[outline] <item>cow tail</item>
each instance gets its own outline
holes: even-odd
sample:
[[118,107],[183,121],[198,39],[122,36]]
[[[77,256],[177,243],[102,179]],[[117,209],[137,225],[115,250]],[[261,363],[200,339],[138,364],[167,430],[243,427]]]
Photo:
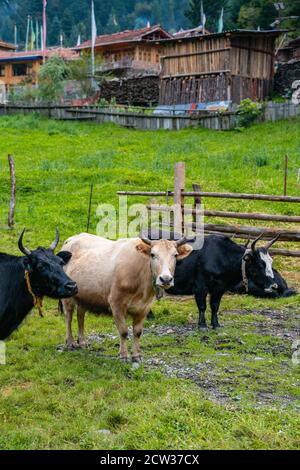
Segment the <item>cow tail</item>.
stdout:
[[58,315],[63,315],[64,313],[62,300],[59,300],[58,303]]

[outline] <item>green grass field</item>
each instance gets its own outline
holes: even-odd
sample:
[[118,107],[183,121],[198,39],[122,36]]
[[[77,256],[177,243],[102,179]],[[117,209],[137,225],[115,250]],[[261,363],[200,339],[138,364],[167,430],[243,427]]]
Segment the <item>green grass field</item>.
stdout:
[[[273,301],[226,295],[222,302],[220,319],[224,327],[218,332],[200,333],[196,330],[197,308],[192,299],[164,300],[154,305],[155,321],[147,322],[142,344],[144,364],[136,371],[117,360],[118,342],[116,329],[111,319],[87,316],[87,330],[90,340],[90,349],[71,352],[56,347],[64,343],[64,319],[58,316],[56,302],[46,301],[46,318],[40,319],[35,311],[6,343],[8,364],[0,367],[0,449],[264,449],[297,449],[300,443],[299,422],[300,400],[299,367],[292,362],[292,342],[300,338],[299,327],[300,311],[299,296]],[[94,184],[91,231],[95,232],[97,223],[96,208],[102,202],[117,204],[116,190],[172,190],[174,162],[186,161],[188,190],[194,182],[200,183],[203,190],[213,190],[283,194],[283,156],[289,154],[288,195],[299,195],[300,189],[296,176],[300,165],[300,120],[257,125],[243,132],[214,132],[200,129],[177,132],[143,132],[123,129],[109,125],[66,123],[44,120],[33,116],[0,118],[0,250],[18,254],[17,240],[22,227],[27,226],[26,244],[32,247],[50,244],[57,224],[63,238],[86,230],[90,183]],[[207,200],[207,208],[300,215],[296,205],[264,202]],[[9,194],[8,153],[14,154],[17,178],[16,228],[9,232],[6,227]],[[274,266],[280,268],[293,286],[300,288],[300,264],[297,259],[277,258]],[[131,202],[150,202],[137,197]]]

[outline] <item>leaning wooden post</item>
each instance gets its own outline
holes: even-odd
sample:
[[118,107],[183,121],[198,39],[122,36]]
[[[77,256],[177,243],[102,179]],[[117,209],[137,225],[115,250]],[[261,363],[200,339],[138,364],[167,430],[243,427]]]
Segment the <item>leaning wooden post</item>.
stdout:
[[16,196],[16,182],[15,171],[14,160],[12,155],[8,155],[8,159],[10,172],[10,200],[8,218],[8,228],[13,229],[15,221],[14,218],[15,214]]
[[288,195],[287,194],[287,182],[288,166],[288,155],[285,155],[284,166],[284,196]]
[[[202,203],[201,198],[200,196],[194,196],[194,210],[196,211]],[[192,185],[194,193],[201,192],[201,188],[199,184],[194,184]],[[196,219],[197,217],[195,213],[193,213],[193,223],[196,223]]]
[[91,184],[90,188],[89,203],[88,212],[87,229],[87,233],[89,233],[90,224],[91,216],[92,201],[93,195],[93,184]]
[[185,187],[185,162],[180,162],[175,164],[174,181],[174,202],[175,206],[174,217],[174,231],[181,234],[184,234],[184,198],[183,194]]

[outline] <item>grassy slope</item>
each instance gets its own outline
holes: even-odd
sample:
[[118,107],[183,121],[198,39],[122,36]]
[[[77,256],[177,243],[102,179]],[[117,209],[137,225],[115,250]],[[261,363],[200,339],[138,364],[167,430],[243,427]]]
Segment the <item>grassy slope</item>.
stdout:
[[[7,343],[8,365],[0,368],[0,448],[296,448],[299,444],[296,399],[299,394],[296,377],[297,369],[291,362],[291,340],[282,334],[295,330],[299,315],[299,297],[273,302],[227,295],[222,304],[223,331],[203,336],[192,330],[187,334],[158,335],[155,329],[143,338],[145,366],[136,372],[108,357],[117,355],[117,340],[107,337],[92,350],[69,353],[56,351],[57,344],[63,342],[64,329],[63,320],[55,315],[55,303],[47,302],[47,317],[42,321],[34,314]],[[186,161],[188,187],[198,181],[204,189],[282,194],[282,155],[289,153],[289,195],[299,194],[296,179],[300,161],[300,145],[299,120],[256,126],[243,133],[216,133],[203,130],[186,130],[179,133],[158,132],[146,133],[105,126],[69,124],[19,117],[0,119],[1,190],[0,197],[0,224],[5,224],[7,206],[8,176],[5,154],[14,153],[18,180],[17,226],[15,231],[1,230],[1,249],[17,253],[16,242],[19,231],[25,224],[29,230],[27,238],[31,246],[48,243],[54,235],[55,224],[59,224],[63,238],[85,229],[89,187],[92,181],[95,185],[93,215],[99,202],[117,203],[116,191],[120,189],[171,189],[173,165],[176,161]],[[192,300],[177,303],[165,300],[155,307],[157,317],[155,325],[185,325],[196,320],[197,310]],[[296,213],[293,205],[224,201],[225,208],[291,214]],[[116,333],[111,319],[98,320],[90,316],[87,322],[87,332]],[[299,260],[281,259],[275,264],[293,277],[299,275]],[[282,312],[284,322],[272,317],[267,308]],[[221,208],[221,201],[211,200],[208,207]],[[193,380],[173,378],[179,366],[179,375]],[[110,429],[111,435],[101,434],[100,429]],[[94,214],[91,226],[95,229],[97,220]]]

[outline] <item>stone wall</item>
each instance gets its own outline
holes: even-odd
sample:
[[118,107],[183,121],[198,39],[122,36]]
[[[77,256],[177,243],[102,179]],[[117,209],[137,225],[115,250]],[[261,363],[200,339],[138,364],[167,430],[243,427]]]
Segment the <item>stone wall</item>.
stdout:
[[279,64],[275,75],[274,84],[274,90],[278,93],[283,96],[290,96],[292,93],[292,85],[295,80],[300,80],[300,60],[294,60],[287,63],[283,63]]

